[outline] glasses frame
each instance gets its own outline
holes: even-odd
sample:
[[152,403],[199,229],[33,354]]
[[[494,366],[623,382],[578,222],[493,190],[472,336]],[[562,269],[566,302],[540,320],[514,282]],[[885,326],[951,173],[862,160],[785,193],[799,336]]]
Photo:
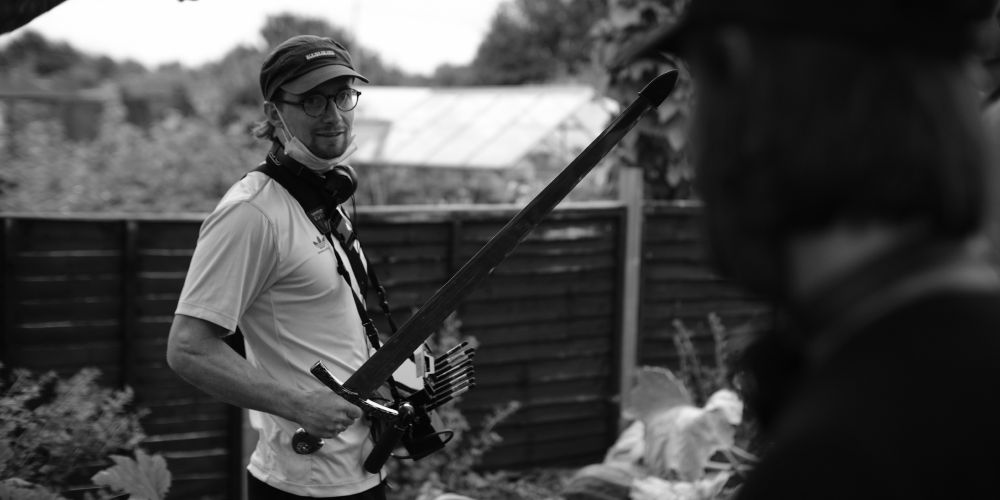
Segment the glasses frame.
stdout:
[[[344,88],[331,95],[316,93],[305,94],[302,98],[297,100],[282,99],[279,101],[289,104],[297,104],[307,116],[317,118],[321,116],[329,110],[330,103],[333,102],[335,108],[342,112],[349,112],[356,108],[357,104],[362,93],[358,90],[353,88]],[[312,114],[307,111],[305,101],[316,96],[325,98],[323,107],[318,114]],[[354,104],[349,108],[344,108],[339,105],[338,101],[338,97],[345,93],[354,95]]]

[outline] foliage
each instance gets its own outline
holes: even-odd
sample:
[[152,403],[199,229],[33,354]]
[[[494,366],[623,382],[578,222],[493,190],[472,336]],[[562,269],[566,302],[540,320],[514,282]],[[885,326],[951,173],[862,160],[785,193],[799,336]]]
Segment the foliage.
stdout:
[[48,489],[43,486],[37,485],[18,478],[0,480],[0,500],[65,500],[59,494]]
[[137,63],[128,61],[119,63],[106,56],[93,56],[81,52],[67,43],[51,41],[35,31],[27,30],[0,50],[0,88],[10,90],[36,91],[41,90],[58,91],[97,87],[121,76],[145,72],[145,68]]
[[[480,464],[485,453],[503,440],[495,428],[519,409],[521,405],[514,400],[497,407],[474,429],[457,406],[457,399],[436,410],[443,423],[443,428],[454,431],[454,436],[442,450],[416,461],[400,460],[390,462],[390,476],[393,486],[390,496],[395,499],[433,498],[433,494],[445,491],[457,493],[476,491],[477,498],[486,498],[481,496],[484,478],[474,469]],[[460,332],[461,322],[453,312],[446,319],[441,327],[427,342],[433,352],[444,352],[464,341],[473,347],[478,346],[475,338],[462,336]]]
[[703,362],[693,341],[695,334],[678,319],[673,322],[675,329],[673,340],[680,359],[680,376],[685,386],[689,388],[696,403],[703,406],[710,395],[721,389],[732,389],[732,354],[728,346],[726,335],[726,330],[719,317],[714,313],[709,313],[708,318],[709,329],[711,333],[713,344],[712,364],[707,365]]
[[[25,100],[4,101],[0,126],[0,150],[7,160],[0,174],[0,210],[31,213],[118,212],[142,213],[203,212],[211,210],[228,187],[259,162],[268,144],[248,137],[249,128],[262,117],[257,75],[266,47],[247,45],[234,48],[221,59],[195,69],[169,64],[148,70],[138,63],[88,55],[64,43],[51,41],[28,31],[0,50],[0,89],[67,92],[62,97],[80,96],[80,101],[29,102]],[[487,34],[479,65],[457,68],[448,80],[482,84],[491,78],[476,76],[480,70],[504,73],[503,64],[521,64],[546,71],[530,78],[539,82],[570,77],[588,79],[590,46],[589,26],[605,15],[604,2],[553,0],[541,2],[510,0],[497,16],[497,26],[516,31]],[[544,165],[564,165],[556,159],[531,155],[522,164],[505,172],[442,172],[375,166],[368,170],[358,198],[360,203],[387,204],[487,203],[524,203],[549,181]],[[436,83],[406,74],[382,61],[376,53],[360,45],[345,30],[320,19],[284,14],[269,17],[261,28],[261,38],[271,45],[299,33],[329,34],[348,44],[359,68],[377,84]],[[574,200],[605,199],[612,195],[612,187],[595,171],[569,197]],[[103,112],[70,113],[79,104],[102,106]],[[525,51],[495,45],[505,37],[513,37]],[[499,57],[517,58],[513,63],[486,62]],[[80,118],[71,123],[65,117],[72,115]],[[471,78],[455,76],[468,71]]]
[[[692,181],[694,173],[688,158],[687,134],[693,91],[688,74],[679,62],[649,59],[636,62],[613,74],[605,74],[600,85],[608,96],[624,104],[632,102],[640,89],[657,75],[679,66],[681,71],[677,87],[655,113],[651,113],[638,122],[634,130],[624,138],[613,154],[620,165],[643,169],[647,188],[647,199],[689,199],[694,197]],[[601,65],[607,65],[624,47],[663,25],[675,22],[689,0],[610,0],[608,16],[594,26],[596,58]]]
[[498,9],[471,65],[473,83],[492,85],[506,85],[550,82],[588,74],[591,69],[591,55],[592,39],[589,32],[594,23],[606,15],[607,8],[604,0],[506,0]]
[[108,487],[116,492],[129,494],[133,500],[161,500],[165,498],[170,486],[171,476],[167,469],[166,462],[160,454],[151,456],[145,453],[140,449],[136,449],[135,459],[126,456],[112,455],[111,459],[115,462],[115,465],[99,472],[93,476],[92,480],[95,484]]
[[695,347],[695,334],[679,321],[675,321],[675,340],[681,363],[678,375],[663,367],[643,367],[636,371],[635,386],[622,397],[622,417],[631,422],[608,451],[602,463],[589,465],[579,470],[568,481],[561,495],[568,500],[587,500],[601,498],[630,498],[634,500],[719,500],[733,498],[745,474],[758,459],[746,450],[754,435],[753,424],[743,417],[743,404],[733,387],[731,360],[735,353],[726,329],[716,314],[709,314],[708,322],[714,347],[711,362],[704,361]]
[[6,167],[0,174],[0,210],[40,212],[118,211],[135,212],[209,211],[229,187],[256,164],[263,155],[263,144],[254,142],[248,135],[235,132],[221,132],[211,125],[199,120],[171,119],[156,124],[148,133],[125,122],[120,116],[107,119],[94,142],[80,143],[65,140],[61,128],[51,122],[36,122],[13,134],[13,142],[6,144],[9,153]]
[[[82,480],[79,473],[89,467],[100,466],[110,453],[132,449],[145,437],[139,421],[143,413],[133,411],[131,404],[133,396],[131,389],[115,390],[100,387],[96,382],[100,374],[95,368],[84,368],[68,379],[61,379],[53,372],[37,375],[25,369],[14,369],[4,374],[0,381],[0,477],[15,478],[32,483],[43,484],[49,488],[64,488]],[[25,483],[5,483],[5,489],[21,488]]]
[[[740,355],[740,346],[731,341],[732,337],[716,313],[710,313],[707,318],[713,348],[710,363],[706,363],[699,354],[694,342],[695,333],[678,320],[674,320],[675,334],[673,338],[680,361],[679,377],[690,390],[697,404],[705,404],[710,396],[720,390],[727,389],[739,392],[741,375],[734,364]],[[731,463],[754,462],[754,454],[760,453],[761,448],[757,424],[753,419],[744,418],[736,430],[734,451],[738,455],[726,457]],[[750,454],[743,454],[744,449]]]
[[304,34],[311,34],[331,37],[345,45],[349,50],[355,67],[375,85],[396,85],[411,84],[420,80],[417,76],[408,74],[398,67],[385,62],[377,52],[358,43],[355,38],[344,28],[332,25],[326,21],[318,18],[300,16],[286,13],[268,17],[261,33],[266,42],[267,47],[273,47],[292,36]]

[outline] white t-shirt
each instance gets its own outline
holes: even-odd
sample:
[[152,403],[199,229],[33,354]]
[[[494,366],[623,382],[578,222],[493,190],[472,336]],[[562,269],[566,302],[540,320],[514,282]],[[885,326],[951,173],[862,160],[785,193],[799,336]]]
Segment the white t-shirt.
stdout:
[[[350,273],[350,264],[338,241],[333,244],[314,227],[296,200],[278,183],[262,173],[252,172],[231,188],[202,225],[176,313],[203,319],[233,331],[238,324],[245,337],[248,362],[279,380],[304,390],[325,388],[308,370],[319,359],[343,382],[369,357],[369,347],[350,287],[337,271],[337,252]],[[361,419],[335,438],[325,439],[325,445],[312,455],[297,455],[289,444],[298,424],[270,414],[251,412],[260,437],[247,469],[257,478],[280,489],[301,496],[345,496],[375,487],[385,475],[371,475],[361,467],[372,446],[368,423]]]

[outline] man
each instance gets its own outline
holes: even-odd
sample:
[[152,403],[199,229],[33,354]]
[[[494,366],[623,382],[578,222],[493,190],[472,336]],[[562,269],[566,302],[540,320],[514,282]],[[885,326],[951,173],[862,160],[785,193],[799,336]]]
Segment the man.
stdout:
[[623,52],[620,63],[669,51],[688,61],[698,94],[692,133],[709,247],[718,271],[775,304],[776,327],[756,340],[746,353],[749,407],[755,411],[766,443],[763,458],[741,488],[740,499],[926,499],[995,497],[1000,444],[989,409],[1000,404],[1000,284],[987,256],[984,232],[992,177],[972,69],[982,26],[993,23],[993,0],[926,1],[854,0],[821,3],[784,0],[692,0],[682,21]]
[[[319,359],[343,382],[369,357],[371,342],[362,323],[365,272],[359,246],[350,238],[324,237],[323,223],[341,228],[332,235],[343,235],[347,216],[336,206],[354,191],[352,172],[345,162],[355,149],[352,125],[359,92],[352,87],[357,80],[368,81],[354,69],[349,52],[334,39],[298,35],[278,45],[265,59],[259,76],[266,119],[255,132],[273,143],[264,165],[273,172],[253,171],[234,185],[203,223],[169,336],[167,358],[171,367],[186,380],[220,400],[249,409],[260,435],[248,467],[249,499],[331,498],[384,499],[383,474],[368,474],[361,466],[372,446],[368,423],[361,419],[361,411],[322,385],[307,370]],[[282,172],[317,189],[329,203],[323,210],[310,214],[272,174]],[[290,440],[299,427],[326,442],[315,454],[296,454]],[[245,336],[246,360],[223,341],[238,327]]]

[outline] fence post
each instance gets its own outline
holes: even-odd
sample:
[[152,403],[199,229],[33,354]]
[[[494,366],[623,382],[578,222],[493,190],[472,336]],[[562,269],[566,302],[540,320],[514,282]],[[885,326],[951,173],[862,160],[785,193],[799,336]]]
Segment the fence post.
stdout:
[[14,220],[5,217],[0,222],[0,268],[2,272],[0,276],[0,321],[0,362],[9,365],[13,363],[13,357],[10,352],[14,326],[14,289],[13,266],[12,262],[14,255]]
[[124,387],[134,383],[135,352],[134,345],[134,340],[138,333],[138,324],[136,316],[136,303],[138,291],[138,258],[137,239],[138,223],[134,220],[128,219],[122,221],[121,276],[121,306],[119,323],[120,327],[121,354],[120,361],[120,386]]
[[619,354],[619,396],[622,403],[631,388],[637,362],[639,318],[640,313],[641,293],[642,236],[644,217],[644,173],[642,168],[620,165],[618,169],[619,175],[619,197],[625,207],[624,250],[622,286],[621,340]]

